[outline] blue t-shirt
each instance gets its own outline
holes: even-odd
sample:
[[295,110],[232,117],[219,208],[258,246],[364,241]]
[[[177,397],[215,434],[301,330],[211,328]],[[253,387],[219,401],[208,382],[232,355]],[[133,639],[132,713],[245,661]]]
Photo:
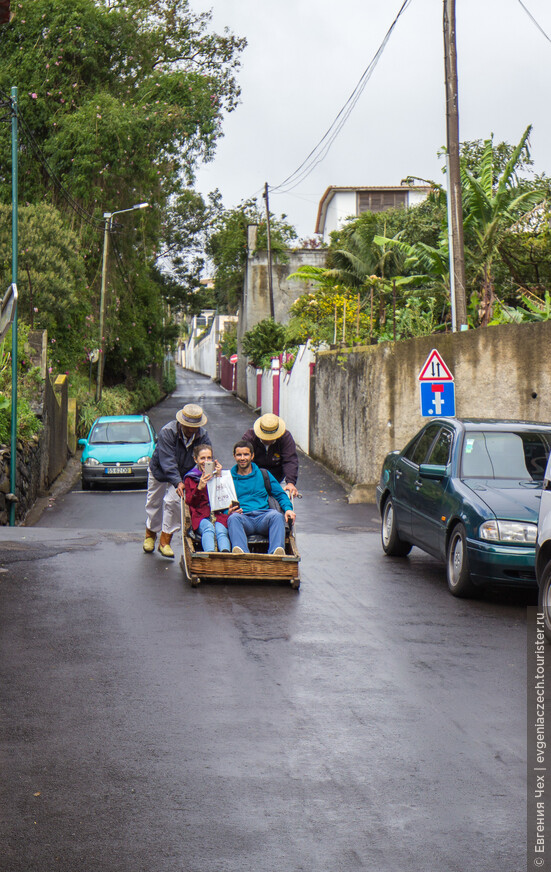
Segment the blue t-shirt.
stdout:
[[[261,470],[252,462],[252,471],[247,475],[238,475],[237,464],[230,470],[235,486],[237,498],[240,506],[245,513],[256,511],[269,510],[268,496]],[[284,512],[292,509],[291,501],[281,486],[272,474],[268,472],[273,496],[276,498]]]

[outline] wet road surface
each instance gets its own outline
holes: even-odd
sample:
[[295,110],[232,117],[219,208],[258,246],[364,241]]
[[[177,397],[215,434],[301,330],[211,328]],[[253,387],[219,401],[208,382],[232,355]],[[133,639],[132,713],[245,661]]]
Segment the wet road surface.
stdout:
[[[34,527],[0,528],[1,759],[0,806],[2,839],[1,872],[254,872],[351,872],[357,870],[392,872],[516,872],[525,866],[525,608],[536,600],[527,593],[491,594],[478,601],[460,601],[448,595],[442,567],[415,549],[407,560],[390,560],[381,551],[375,506],[348,506],[342,486],[309,458],[301,458],[297,537],[302,559],[300,592],[283,585],[205,583],[192,590],[176,562],[142,552],[144,491],[82,492],[79,485],[55,499]],[[150,413],[158,429],[186,402],[198,399],[209,417],[208,428],[221,463],[230,465],[232,444],[254,420],[253,412],[203,377],[180,372],[178,392]]]

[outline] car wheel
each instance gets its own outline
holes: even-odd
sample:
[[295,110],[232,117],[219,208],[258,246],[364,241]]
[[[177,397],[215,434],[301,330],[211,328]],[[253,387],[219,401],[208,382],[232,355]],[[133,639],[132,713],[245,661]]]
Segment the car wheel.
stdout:
[[86,481],[83,477],[81,480],[81,486],[83,491],[87,491],[91,489],[91,485],[89,481]]
[[406,556],[411,551],[412,545],[408,542],[400,538],[397,530],[393,502],[389,496],[384,505],[382,518],[381,535],[382,547],[386,554],[390,556]]
[[551,643],[551,560],[546,565],[542,574],[541,581],[539,588],[539,595],[538,599],[539,609],[543,613],[544,619],[544,631],[546,639]]
[[476,589],[472,582],[469,570],[466,537],[466,532],[463,524],[457,524],[452,531],[448,544],[447,553],[447,581],[450,592],[457,597],[470,597],[474,596]]

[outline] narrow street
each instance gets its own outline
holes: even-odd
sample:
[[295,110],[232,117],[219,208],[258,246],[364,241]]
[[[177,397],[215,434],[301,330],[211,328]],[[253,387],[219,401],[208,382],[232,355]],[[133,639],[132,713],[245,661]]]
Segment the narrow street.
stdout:
[[[387,559],[380,546],[378,512],[373,505],[348,505],[342,486],[320,466],[301,454],[297,530],[302,582],[298,592],[282,584],[204,583],[192,590],[179,567],[180,543],[174,561],[142,553],[145,491],[81,491],[79,481],[52,500],[33,527],[0,528],[0,690],[2,771],[0,872],[357,872],[518,872],[525,867],[526,606],[535,604],[535,594],[494,592],[477,601],[455,600],[447,591],[444,568],[415,548],[408,559]],[[204,408],[215,453],[224,466],[232,465],[232,445],[253,422],[255,413],[206,378],[179,370],[177,391],[149,413],[158,430],[187,402],[198,401]]]

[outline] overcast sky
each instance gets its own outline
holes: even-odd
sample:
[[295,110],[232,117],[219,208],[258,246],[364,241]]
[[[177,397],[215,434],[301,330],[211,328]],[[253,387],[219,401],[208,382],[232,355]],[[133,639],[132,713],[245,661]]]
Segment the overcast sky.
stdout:
[[[215,30],[226,27],[248,40],[239,77],[242,104],[224,120],[224,138],[220,140],[214,161],[199,170],[197,186],[204,193],[219,187],[226,209],[260,191],[266,181],[274,188],[295,171],[326,132],[377,51],[404,0],[214,0],[190,0],[195,11],[213,8]],[[352,114],[324,161],[291,193],[270,193],[270,208],[277,216],[284,212],[303,238],[313,236],[319,200],[329,185],[398,185],[406,175],[441,179],[442,160],[436,156],[446,137],[442,22],[443,0],[412,0],[399,20],[384,52]],[[518,142],[527,125],[532,124],[531,149],[536,171],[551,174],[551,42],[539,31],[518,0],[456,0],[460,123],[460,140],[485,139],[493,132],[496,141]],[[524,4],[551,40],[551,3],[547,0],[523,0]]]

